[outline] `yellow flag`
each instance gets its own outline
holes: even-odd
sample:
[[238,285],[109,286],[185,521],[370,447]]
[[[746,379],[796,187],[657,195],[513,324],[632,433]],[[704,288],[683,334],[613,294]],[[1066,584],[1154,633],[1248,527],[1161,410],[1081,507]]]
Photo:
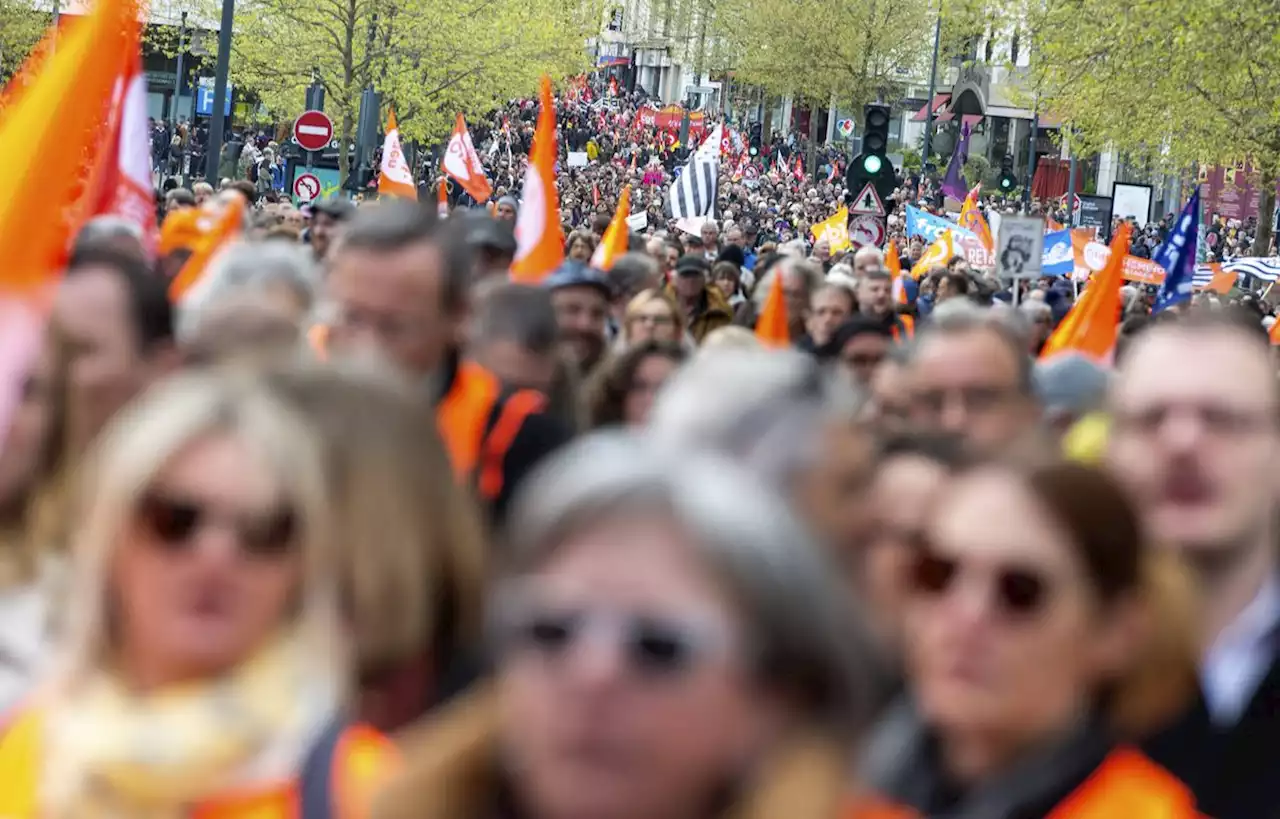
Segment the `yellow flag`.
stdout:
[[951,230],[945,230],[934,243],[929,246],[921,257],[912,268],[910,272],[911,277],[917,280],[927,273],[930,268],[936,265],[946,265],[954,254],[954,244]]
[[827,239],[832,254],[849,250],[852,246],[848,231],[848,212],[846,207],[843,207],[832,216],[822,222],[816,224],[810,229],[815,242],[821,239]]

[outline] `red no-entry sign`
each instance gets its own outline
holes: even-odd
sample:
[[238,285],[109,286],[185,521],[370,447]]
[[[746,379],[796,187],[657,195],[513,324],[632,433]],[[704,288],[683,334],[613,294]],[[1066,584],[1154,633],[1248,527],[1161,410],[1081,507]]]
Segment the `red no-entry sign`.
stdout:
[[328,146],[333,136],[333,123],[324,112],[316,110],[309,110],[300,115],[295,122],[294,129],[294,139],[303,150],[310,151],[320,151]]

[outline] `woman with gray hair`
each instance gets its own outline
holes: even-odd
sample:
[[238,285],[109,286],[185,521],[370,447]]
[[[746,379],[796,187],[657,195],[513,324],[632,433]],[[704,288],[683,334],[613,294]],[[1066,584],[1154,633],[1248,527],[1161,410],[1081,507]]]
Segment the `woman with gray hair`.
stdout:
[[311,313],[318,276],[311,256],[304,248],[279,242],[237,242],[215,258],[208,271],[181,302],[178,323],[179,339],[189,356],[199,361],[218,360],[241,354],[299,347],[305,322]]
[[761,817],[831,819],[845,814],[846,758],[869,707],[868,652],[858,621],[847,615],[842,591],[784,502],[743,468],[708,454],[670,454],[630,435],[586,437],[544,466],[514,506],[505,570],[494,588],[493,636],[496,655],[495,683],[445,720],[420,746],[407,748],[407,775],[382,794],[373,819],[415,819],[446,790],[450,796],[434,819],[513,815],[529,819],[666,819],[712,819],[728,808]]
[[717,349],[702,351],[667,382],[652,408],[647,434],[653,444],[679,453],[699,449],[721,453],[739,461],[788,496],[811,528],[834,553],[852,559],[864,539],[867,516],[865,492],[871,483],[875,448],[870,434],[859,422],[864,397],[842,375],[822,369],[812,357],[796,351]]

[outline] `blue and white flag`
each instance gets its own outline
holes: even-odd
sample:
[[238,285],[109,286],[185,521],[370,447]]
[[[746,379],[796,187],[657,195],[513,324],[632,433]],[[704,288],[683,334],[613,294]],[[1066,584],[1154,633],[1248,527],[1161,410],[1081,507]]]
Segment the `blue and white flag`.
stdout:
[[1197,187],[1184,207],[1167,239],[1154,254],[1153,259],[1165,269],[1166,275],[1157,296],[1152,312],[1156,313],[1192,298],[1198,239],[1198,226],[1200,222],[1200,195]]
[[1274,282],[1280,279],[1280,258],[1276,257],[1261,258],[1257,257],[1242,257],[1223,264],[1223,270],[1238,274],[1247,274],[1261,281]]
[[1074,270],[1074,254],[1070,231],[1066,229],[1059,231],[1049,232],[1044,235],[1044,246],[1042,256],[1042,275],[1047,276],[1064,276],[1071,275]]
[[950,230],[957,239],[967,238],[977,241],[977,235],[948,219],[936,216],[908,204],[905,209],[907,233],[909,237],[919,236],[929,243],[936,241],[944,231]]

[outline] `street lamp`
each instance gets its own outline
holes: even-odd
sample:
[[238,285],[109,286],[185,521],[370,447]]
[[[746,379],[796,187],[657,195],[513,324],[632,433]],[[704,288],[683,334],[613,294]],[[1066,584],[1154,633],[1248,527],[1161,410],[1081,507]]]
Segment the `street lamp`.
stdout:
[[222,0],[222,9],[217,58],[215,72],[214,96],[210,118],[209,139],[206,148],[206,179],[211,185],[217,186],[224,129],[230,54],[234,14],[235,0]]

